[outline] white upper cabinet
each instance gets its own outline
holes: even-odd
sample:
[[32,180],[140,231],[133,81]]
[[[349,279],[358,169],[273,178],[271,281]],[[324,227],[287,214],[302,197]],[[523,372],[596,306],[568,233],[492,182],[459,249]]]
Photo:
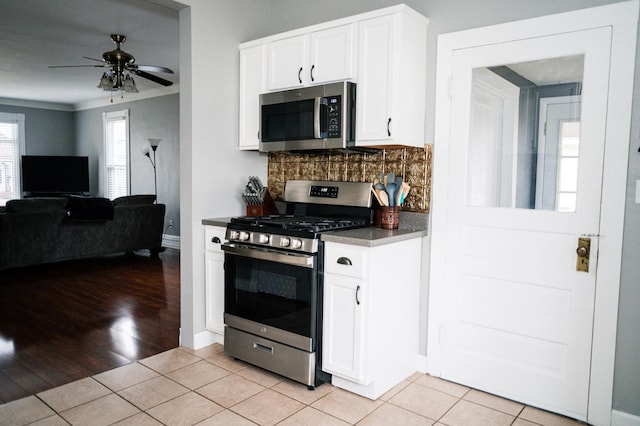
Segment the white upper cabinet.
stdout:
[[267,88],[270,90],[275,90],[298,87],[303,85],[303,79],[305,72],[308,40],[307,36],[297,36],[275,41],[268,44],[268,79]]
[[344,80],[349,80],[354,78],[355,49],[354,48],[355,24],[349,24],[331,28],[326,30],[313,32],[310,36],[310,53],[308,83],[313,84]]
[[257,149],[259,114],[258,94],[263,92],[284,90],[311,85],[347,80],[357,83],[356,145],[361,147],[404,146],[424,146],[426,88],[426,52],[428,19],[403,4],[308,27],[241,44],[240,85],[240,149]]
[[350,79],[354,77],[353,67],[354,59],[354,24],[349,24],[301,35],[273,41],[268,44],[268,90],[279,90],[333,81]]
[[240,52],[240,81],[239,104],[239,148],[245,150],[257,150],[259,146],[259,95],[265,91],[265,45],[260,45],[241,49]]
[[426,63],[427,19],[411,10],[405,10],[404,13],[396,13],[364,20],[359,23],[359,34],[357,92],[357,113],[356,146],[392,146],[397,145],[422,147],[424,143],[426,84]]

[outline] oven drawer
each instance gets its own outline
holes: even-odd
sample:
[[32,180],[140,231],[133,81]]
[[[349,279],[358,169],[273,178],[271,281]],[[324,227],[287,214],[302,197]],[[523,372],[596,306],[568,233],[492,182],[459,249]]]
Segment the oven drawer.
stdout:
[[358,247],[344,244],[334,243],[325,243],[325,265],[324,267],[325,273],[331,273],[361,278],[364,278],[368,259],[366,250]]
[[225,239],[226,227],[209,226],[205,226],[205,251],[211,251],[223,254],[221,247],[222,243],[224,243]]
[[314,386],[316,357],[315,352],[307,352],[244,332],[227,326],[225,330],[224,341],[224,352],[231,356],[244,361],[310,386]]

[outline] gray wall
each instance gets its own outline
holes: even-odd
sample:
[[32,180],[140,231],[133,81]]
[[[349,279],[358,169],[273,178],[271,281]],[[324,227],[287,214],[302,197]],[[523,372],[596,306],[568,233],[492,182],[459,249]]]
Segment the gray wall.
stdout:
[[25,155],[76,155],[75,150],[75,137],[74,133],[75,119],[73,112],[48,109],[16,106],[0,104],[0,112],[15,113],[20,113],[25,115]]
[[88,155],[90,159],[91,194],[101,195],[100,172],[103,156],[103,131],[102,114],[105,112],[129,109],[130,134],[131,194],[154,194],[154,180],[153,169],[148,158],[140,151],[148,138],[158,138],[162,139],[156,153],[158,196],[158,202],[166,204],[165,230],[169,220],[173,220],[173,226],[165,232],[170,235],[180,235],[179,176],[179,94],[172,94],[163,96],[130,102],[124,102],[104,107],[90,109],[75,112],[75,129],[76,153],[80,155]]
[[[640,248],[640,204],[635,204],[635,181],[640,178],[640,155],[637,151],[639,145],[640,121],[634,120],[632,125],[627,188],[627,198],[622,266],[615,373],[613,409],[640,416],[640,339],[638,328],[640,321],[640,263],[637,258]],[[405,3],[430,19],[428,34],[428,55],[426,136],[428,142],[433,141],[435,113],[436,43],[438,34],[519,20],[577,9],[615,3],[611,0],[482,0],[404,0]],[[403,1],[385,0],[325,0],[321,2],[313,0],[272,0],[271,34],[396,4]],[[634,86],[634,100],[633,117],[638,117],[640,101],[640,54],[636,53],[636,80]]]

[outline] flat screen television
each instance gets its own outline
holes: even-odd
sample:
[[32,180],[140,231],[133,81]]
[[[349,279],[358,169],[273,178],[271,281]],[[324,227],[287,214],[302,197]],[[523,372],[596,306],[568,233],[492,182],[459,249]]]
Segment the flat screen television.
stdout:
[[22,177],[22,190],[27,193],[34,194],[77,194],[89,192],[89,168],[87,156],[38,156],[26,155],[22,157],[21,167]]

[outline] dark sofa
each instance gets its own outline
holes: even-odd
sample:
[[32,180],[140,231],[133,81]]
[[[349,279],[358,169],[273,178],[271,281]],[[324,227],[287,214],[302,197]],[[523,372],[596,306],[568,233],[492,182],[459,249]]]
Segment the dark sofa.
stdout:
[[103,198],[57,197],[25,198],[8,201],[4,209],[0,210],[0,269],[10,268],[52,262],[145,249],[149,249],[155,255],[161,250],[165,210],[165,204],[154,204],[154,195],[135,195],[117,198],[112,202]]

